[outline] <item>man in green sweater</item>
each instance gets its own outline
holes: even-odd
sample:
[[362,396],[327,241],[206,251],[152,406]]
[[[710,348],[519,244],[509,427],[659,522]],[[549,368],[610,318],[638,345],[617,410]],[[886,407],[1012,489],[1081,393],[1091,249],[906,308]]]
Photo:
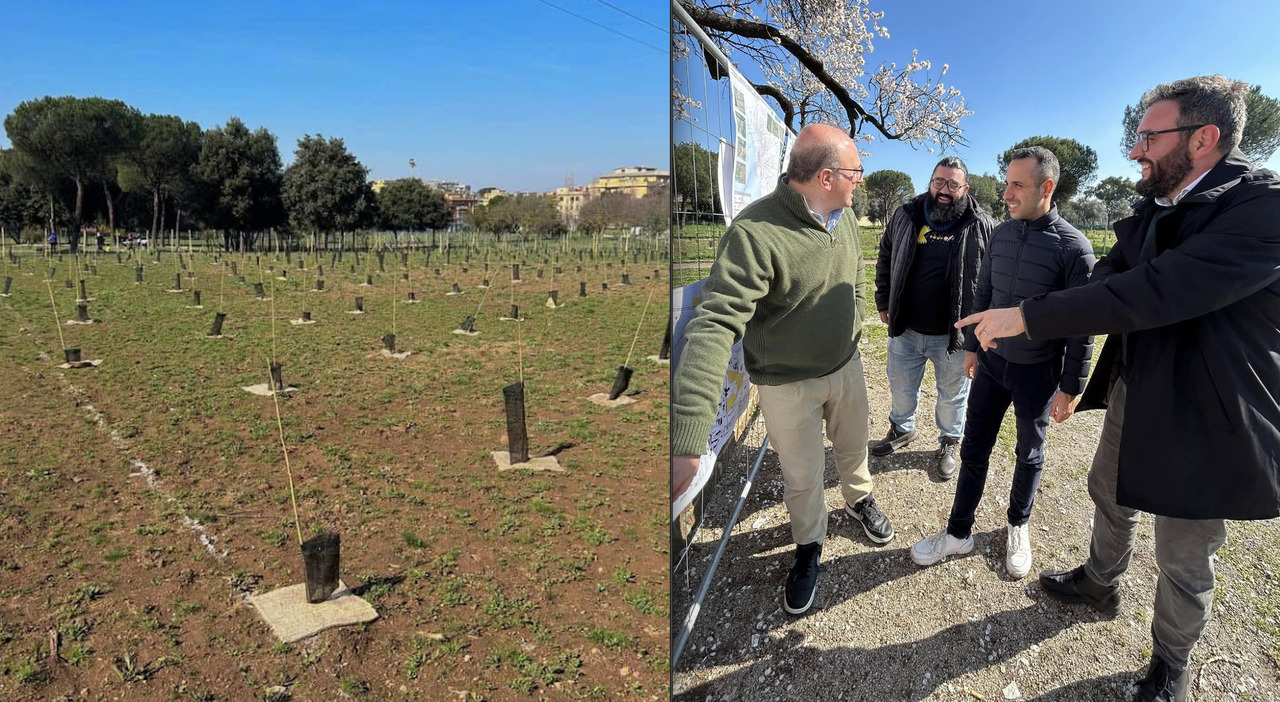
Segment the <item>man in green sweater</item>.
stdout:
[[860,522],[869,539],[880,545],[894,538],[893,526],[875,504],[867,461],[868,421],[867,391],[858,347],[863,321],[865,278],[855,216],[848,208],[864,170],[854,141],[843,131],[830,125],[809,125],[798,134],[787,170],[774,192],[749,204],[734,220],[721,241],[696,314],[685,330],[686,345],[673,374],[672,411],[673,484],[677,495],[692,478],[714,422],[733,344],[742,341],[746,368],[758,391],[770,442],[779,457],[785,485],[784,499],[790,515],[797,556],[785,584],[784,610],[795,615],[807,611],[815,599],[818,565],[828,520],[824,489],[823,421],[832,444],[847,512]]

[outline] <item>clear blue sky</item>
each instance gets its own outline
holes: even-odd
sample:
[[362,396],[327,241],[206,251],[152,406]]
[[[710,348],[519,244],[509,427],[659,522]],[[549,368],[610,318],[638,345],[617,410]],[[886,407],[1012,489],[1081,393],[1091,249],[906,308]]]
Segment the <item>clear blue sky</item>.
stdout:
[[[543,190],[561,186],[570,171],[580,186],[616,167],[642,165],[669,168],[668,5],[660,0],[613,0],[609,3],[662,29],[656,29],[598,0],[504,0],[482,3],[439,2],[143,2],[138,0],[27,2],[0,0],[0,113],[9,114],[20,102],[46,95],[98,96],[120,99],[146,113],[174,114],[209,129],[236,115],[252,128],[265,127],[275,134],[285,165],[292,161],[297,139],[308,133],[340,137],[376,179],[409,176],[408,159],[416,159],[418,176],[514,190]],[[640,41],[634,41],[555,8],[552,4]]]
[[[882,21],[892,37],[877,40],[867,65],[873,70],[882,63],[907,64],[914,48],[933,62],[935,75],[944,62],[951,66],[943,81],[960,89],[972,114],[960,122],[969,146],[956,151],[974,173],[999,174],[995,157],[1021,139],[1042,134],[1070,138],[1092,147],[1098,154],[1098,180],[1113,175],[1137,179],[1139,172],[1120,152],[1124,106],[1137,103],[1144,91],[1156,84],[1194,75],[1216,73],[1262,86],[1263,94],[1280,99],[1280,3],[1238,0],[1150,2],[1096,1],[1062,3],[1016,2],[925,2],[918,0],[873,0],[870,9],[886,13]],[[868,171],[892,169],[908,172],[920,192],[940,154],[881,140],[866,147],[873,154],[863,163]],[[1280,171],[1280,155],[1263,164]]]

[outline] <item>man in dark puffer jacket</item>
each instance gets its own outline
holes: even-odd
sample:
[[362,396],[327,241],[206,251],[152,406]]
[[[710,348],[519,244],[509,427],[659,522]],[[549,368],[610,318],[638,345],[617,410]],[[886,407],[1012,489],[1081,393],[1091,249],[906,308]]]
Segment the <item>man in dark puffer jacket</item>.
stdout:
[[890,219],[880,242],[876,271],[875,301],[882,321],[889,327],[887,372],[892,395],[889,433],[869,448],[873,456],[887,456],[916,438],[915,414],[919,404],[921,383],[929,360],[934,366],[938,398],[935,413],[939,433],[938,472],[945,479],[951,479],[957,467],[958,444],[964,433],[964,417],[970,382],[963,372],[963,334],[952,325],[970,313],[989,236],[996,223],[969,193],[967,166],[958,157],[948,156],[938,162],[930,178],[928,191],[900,207]]
[[[1093,337],[1050,340],[1015,339],[1001,344],[998,350],[982,351],[971,331],[966,334],[965,373],[974,379],[968,405],[959,479],[947,527],[914,545],[911,554],[917,565],[932,565],[951,555],[972,552],[974,515],[985,485],[990,455],[1007,408],[1012,402],[1017,426],[1016,465],[1007,514],[1006,568],[1012,577],[1022,578],[1030,571],[1031,557],[1028,523],[1043,465],[1043,449],[1049,417],[1061,422],[1071,416],[1088,374]],[[992,231],[987,260],[982,268],[973,309],[975,313],[996,306],[1009,306],[1037,295],[1087,284],[1095,260],[1091,246],[1084,236],[1060,217],[1050,203],[1060,167],[1054,154],[1041,146],[1015,150],[1008,166],[1005,198],[1012,218]]]

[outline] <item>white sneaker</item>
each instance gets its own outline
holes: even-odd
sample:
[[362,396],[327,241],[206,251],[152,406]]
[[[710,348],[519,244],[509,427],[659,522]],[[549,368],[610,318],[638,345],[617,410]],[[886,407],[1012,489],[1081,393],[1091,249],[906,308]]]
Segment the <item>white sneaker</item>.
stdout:
[[974,548],[974,541],[972,535],[964,539],[959,539],[951,535],[943,528],[939,532],[916,543],[911,550],[911,558],[917,565],[926,566],[936,564],[951,555],[962,555],[970,553]]
[[1010,524],[1007,531],[1006,554],[1006,569],[1013,578],[1023,578],[1030,572],[1032,561],[1032,552],[1029,537],[1029,528],[1028,524],[1017,526]]

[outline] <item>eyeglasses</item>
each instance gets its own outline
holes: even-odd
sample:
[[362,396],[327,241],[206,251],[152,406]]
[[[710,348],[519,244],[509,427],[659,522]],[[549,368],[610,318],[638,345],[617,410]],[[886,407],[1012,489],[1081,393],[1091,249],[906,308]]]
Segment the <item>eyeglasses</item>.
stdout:
[[856,177],[848,176],[843,176],[850,181],[861,181],[864,173],[864,168],[835,168],[834,170],[843,175],[843,171],[849,171],[857,175]]
[[954,180],[938,177],[936,178],[932,178],[930,182],[932,186],[940,190],[945,188],[953,192],[958,192],[967,185]]
[[1135,136],[1137,137],[1137,142],[1140,147],[1141,151],[1145,153],[1149,150],[1149,140],[1151,136],[1166,133],[1193,131],[1209,125],[1203,124],[1190,125],[1161,130],[1156,130],[1137,132]]

